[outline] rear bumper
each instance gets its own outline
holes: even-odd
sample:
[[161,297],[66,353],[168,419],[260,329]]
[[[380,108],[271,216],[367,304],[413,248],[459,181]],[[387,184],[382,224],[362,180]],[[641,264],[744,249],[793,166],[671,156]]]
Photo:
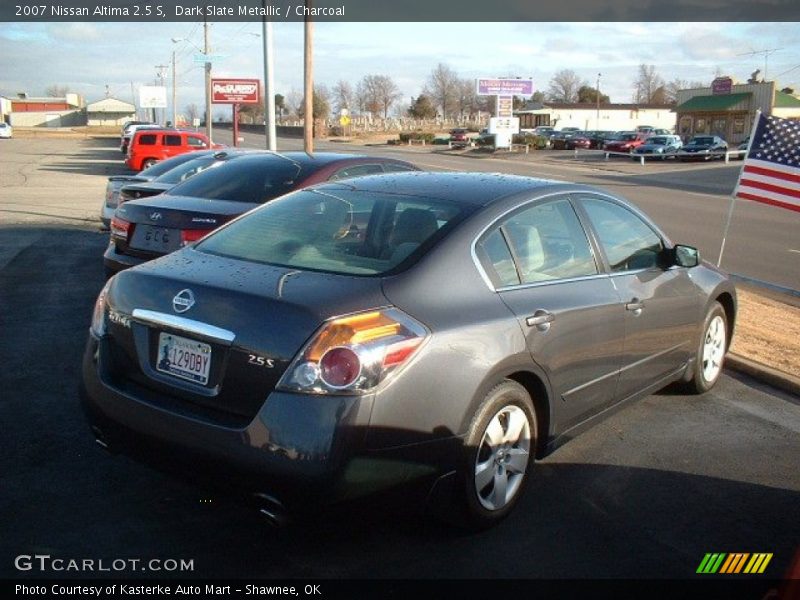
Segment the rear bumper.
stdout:
[[210,422],[182,412],[174,406],[153,405],[116,388],[104,372],[102,342],[90,334],[83,358],[83,373],[80,395],[85,414],[97,440],[113,452],[121,452],[149,465],[192,482],[208,484],[238,493],[270,495],[290,509],[356,497],[435,473],[430,467],[425,468],[403,459],[403,448],[396,448],[395,452],[367,453],[365,443],[374,398],[370,396],[320,396],[272,392],[249,424],[239,428]]
[[137,265],[146,262],[146,259],[117,252],[116,245],[111,240],[103,256],[103,261],[105,269],[114,273],[118,272]]

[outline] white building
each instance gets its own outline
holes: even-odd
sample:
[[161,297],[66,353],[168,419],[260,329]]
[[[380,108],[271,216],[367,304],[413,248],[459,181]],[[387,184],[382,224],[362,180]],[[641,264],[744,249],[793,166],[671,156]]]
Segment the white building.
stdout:
[[521,130],[530,130],[538,126],[550,126],[560,129],[564,127],[577,127],[582,130],[621,131],[635,130],[637,126],[650,126],[674,131],[676,123],[674,106],[667,104],[622,104],[602,103],[598,106],[594,103],[567,103],[547,102],[543,103],[529,102],[521,109],[514,112],[514,116],[519,117]]
[[135,119],[136,111],[135,106],[129,103],[113,98],[107,98],[87,105],[86,109],[87,113],[87,126],[121,126],[127,121]]

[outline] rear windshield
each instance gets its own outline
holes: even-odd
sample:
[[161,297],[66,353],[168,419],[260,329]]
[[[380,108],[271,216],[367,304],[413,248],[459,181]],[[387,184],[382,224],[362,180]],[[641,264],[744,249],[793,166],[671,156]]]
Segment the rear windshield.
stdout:
[[252,203],[261,203],[284,194],[293,189],[301,169],[290,161],[274,156],[262,157],[243,157],[227,161],[221,167],[202,172],[172,188],[169,193],[175,195],[182,195],[210,199],[225,200]]
[[309,189],[299,191],[261,207],[206,238],[195,247],[198,251],[244,260],[292,268],[353,275],[379,275],[412,264],[466,215],[464,207],[434,198],[338,189],[334,191]]
[[139,176],[147,176],[155,178],[160,176],[177,167],[177,166],[193,159],[192,154],[182,154],[167,160],[157,162],[152,166],[140,172]]
[[205,156],[190,160],[170,170],[156,178],[154,181],[161,183],[177,184],[210,167],[221,165],[222,161],[217,160],[212,156]]

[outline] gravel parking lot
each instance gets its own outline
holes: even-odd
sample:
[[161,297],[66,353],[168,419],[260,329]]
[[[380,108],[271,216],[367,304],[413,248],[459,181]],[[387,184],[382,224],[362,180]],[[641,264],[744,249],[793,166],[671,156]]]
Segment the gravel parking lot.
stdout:
[[[619,412],[543,460],[519,509],[496,529],[468,537],[432,524],[403,506],[403,496],[391,502],[373,501],[342,511],[326,511],[279,531],[265,526],[256,514],[228,498],[173,479],[121,457],[108,455],[95,445],[81,414],[76,394],[81,354],[95,296],[103,283],[101,256],[109,234],[99,231],[99,210],[107,175],[126,172],[114,139],[4,139],[0,165],[0,354],[2,362],[0,417],[10,450],[0,457],[3,493],[0,497],[0,573],[5,577],[31,576],[14,570],[14,556],[39,552],[65,557],[163,557],[195,559],[194,577],[569,578],[582,577],[691,578],[706,552],[774,552],[767,576],[781,578],[796,554],[800,537],[800,401],[743,376],[724,376],[712,393],[690,398],[667,389]],[[115,575],[148,576],[135,571]]]

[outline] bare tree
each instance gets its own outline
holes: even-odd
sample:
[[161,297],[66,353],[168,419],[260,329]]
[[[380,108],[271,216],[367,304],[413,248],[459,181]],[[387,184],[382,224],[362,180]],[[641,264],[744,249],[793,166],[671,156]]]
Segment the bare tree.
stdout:
[[374,94],[374,100],[382,109],[384,118],[387,118],[390,108],[403,96],[399,88],[389,76],[383,75],[372,76],[371,88]]
[[374,116],[381,112],[383,106],[380,99],[380,83],[377,75],[367,75],[359,82],[356,93],[357,95],[359,106],[362,112],[367,112]]
[[197,105],[192,103],[185,106],[184,110],[186,118],[189,124],[193,123],[195,119],[199,117],[199,109]]
[[468,116],[475,112],[479,109],[479,104],[474,79],[459,79],[458,94],[458,109],[461,117]]
[[563,69],[555,73],[551,79],[549,85],[548,94],[550,101],[570,103],[577,102],[579,89],[583,86],[588,86],[588,81],[581,79],[572,69]]
[[442,110],[442,117],[446,117],[446,115],[456,109],[459,92],[459,79],[455,71],[445,64],[439,63],[429,76],[423,91],[428,96],[432,98],[434,102]]
[[68,94],[70,90],[69,86],[63,85],[54,84],[49,86],[45,89],[45,94],[49,97],[53,97],[60,98],[66,96],[67,92]]
[[638,103],[656,103],[661,95],[662,102],[664,98],[663,88],[657,95],[658,89],[664,87],[665,83],[662,77],[657,73],[654,65],[639,64],[638,75],[634,83],[635,93],[635,101]]
[[340,79],[334,86],[332,90],[332,99],[338,113],[343,109],[351,110],[355,105],[355,94],[353,89],[349,82]]
[[303,110],[304,98],[304,94],[293,87],[285,99],[286,105],[289,111],[294,114],[299,116]]

